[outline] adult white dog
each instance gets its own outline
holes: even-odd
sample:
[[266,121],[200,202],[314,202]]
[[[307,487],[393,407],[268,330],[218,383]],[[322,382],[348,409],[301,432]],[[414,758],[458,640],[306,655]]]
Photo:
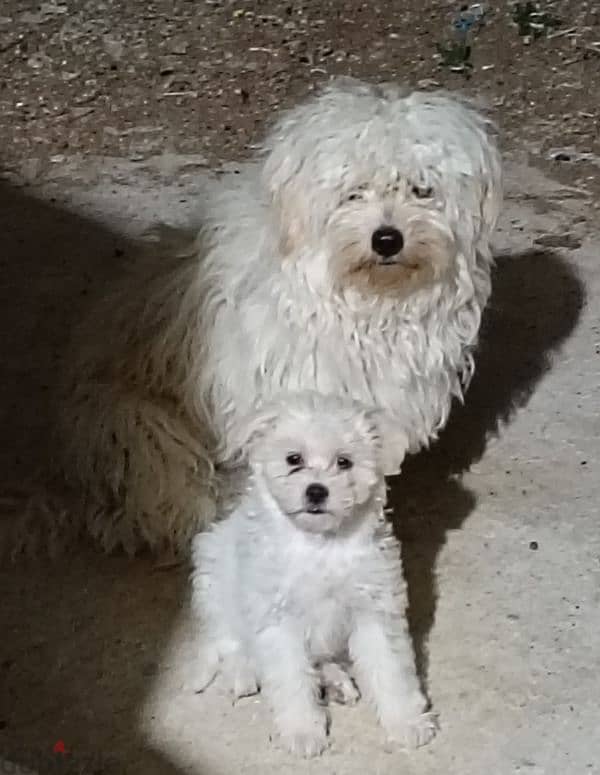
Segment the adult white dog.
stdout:
[[230,517],[193,539],[193,604],[200,623],[199,655],[192,688],[202,692],[219,672],[235,698],[258,692],[258,686],[274,711],[275,724],[284,745],[293,752],[308,757],[321,753],[327,745],[328,720],[325,708],[318,701],[320,685],[341,702],[355,702],[360,694],[344,667],[349,662],[360,692],[371,702],[389,738],[412,748],[429,743],[436,731],[436,721],[420,688],[405,612],[407,602],[399,546],[385,517],[384,446],[376,412],[369,412],[347,399],[311,393],[287,394],[261,407],[242,432],[251,465],[250,487]]
[[445,422],[453,396],[460,396],[473,368],[471,354],[490,289],[490,234],[497,220],[501,196],[500,160],[486,121],[471,105],[443,93],[405,92],[394,86],[375,87],[344,78],[281,117],[266,141],[266,156],[207,206],[206,223],[192,250],[142,285],[137,282],[106,301],[82,330],[66,393],[62,440],[58,446],[62,467],[81,500],[88,527],[108,549],[120,544],[132,552],[140,545],[186,547],[192,535],[214,518],[219,466],[237,460],[236,425],[256,399],[288,390],[309,389],[351,397],[388,412],[388,430],[397,439],[397,452],[387,469],[393,473],[407,450],[425,445]]

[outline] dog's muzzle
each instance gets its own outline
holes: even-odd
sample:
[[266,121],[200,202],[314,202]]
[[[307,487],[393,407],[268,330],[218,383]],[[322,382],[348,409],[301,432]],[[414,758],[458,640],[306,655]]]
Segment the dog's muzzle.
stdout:
[[402,249],[404,244],[404,239],[402,234],[397,228],[384,226],[379,228],[373,232],[371,242],[373,251],[381,258],[380,263],[385,264],[394,264],[398,262],[398,255]]

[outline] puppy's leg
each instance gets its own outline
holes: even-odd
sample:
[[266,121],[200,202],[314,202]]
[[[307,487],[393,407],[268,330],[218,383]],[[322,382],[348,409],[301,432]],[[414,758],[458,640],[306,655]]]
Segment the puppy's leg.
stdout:
[[399,742],[408,748],[414,748],[427,744],[434,736],[437,730],[436,714],[426,712],[427,702],[421,691],[416,673],[412,644],[403,618],[390,619],[386,623],[374,614],[363,614],[357,618],[348,643],[360,689],[375,706],[380,722],[391,739]]
[[222,672],[231,693],[235,699],[252,696],[258,693],[259,689],[255,667],[241,646],[223,656]]
[[225,684],[236,699],[258,693],[257,675],[254,662],[250,659],[247,641],[245,637],[245,621],[239,605],[237,575],[235,569],[235,530],[233,518],[229,521],[222,522],[211,532],[198,534],[193,540],[192,609],[198,620],[197,638],[200,645],[198,658],[195,666],[194,689],[200,692],[210,684],[218,672],[222,674]]
[[328,719],[325,709],[318,704],[319,684],[318,675],[312,666],[305,649],[303,633],[293,626],[279,623],[268,627],[259,634],[257,640],[257,649],[260,665],[260,678],[262,690],[272,706],[276,726],[285,747],[292,753],[306,757],[318,756],[327,746]]
[[188,682],[186,681],[187,686],[197,693],[202,693],[212,684],[220,670],[220,657],[218,645],[212,642],[203,645],[196,660]]
[[320,667],[321,682],[326,694],[328,701],[332,701],[342,704],[354,705],[360,698],[360,692],[347,672],[340,664],[333,662],[325,662]]

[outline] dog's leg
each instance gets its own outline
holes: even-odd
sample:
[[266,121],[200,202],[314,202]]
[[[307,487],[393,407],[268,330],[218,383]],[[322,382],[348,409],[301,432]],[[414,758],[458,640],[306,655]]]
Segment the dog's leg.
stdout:
[[333,662],[325,662],[320,667],[321,682],[328,700],[341,704],[354,705],[360,698],[360,692],[347,672],[340,664]]
[[426,712],[427,702],[421,691],[416,671],[411,641],[403,618],[387,627],[377,616],[366,614],[357,618],[349,642],[349,648],[360,690],[375,706],[380,722],[390,738],[409,748],[414,748],[427,744],[435,735],[437,728],[436,714]]
[[73,489],[84,492],[83,510],[89,532],[109,551],[120,545],[132,554],[144,546],[149,546],[159,555],[162,551],[170,560],[176,554],[186,554],[191,537],[214,519],[216,481],[209,454],[204,445],[206,434],[195,428],[167,404],[146,399],[136,393],[113,388],[104,392],[94,385],[89,385],[87,392],[80,391],[65,408],[63,418],[62,463]]
[[318,703],[319,685],[318,675],[312,666],[305,649],[303,633],[293,626],[280,623],[266,628],[257,637],[257,649],[260,665],[260,679],[262,690],[272,707],[276,726],[285,747],[292,753],[306,757],[318,756],[327,746],[328,720],[326,710]]

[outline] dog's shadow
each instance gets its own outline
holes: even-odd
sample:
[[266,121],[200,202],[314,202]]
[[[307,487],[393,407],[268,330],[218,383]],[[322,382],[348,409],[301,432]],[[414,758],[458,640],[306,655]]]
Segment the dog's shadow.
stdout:
[[435,565],[438,555],[445,543],[447,531],[459,528],[472,511],[476,503],[475,495],[461,483],[460,476],[483,456],[489,438],[497,434],[519,409],[526,405],[538,382],[551,366],[552,355],[573,330],[584,302],[584,288],[573,267],[561,255],[552,252],[527,251],[498,258],[494,276],[492,297],[484,318],[476,362],[476,373],[463,405],[455,404],[448,423],[437,442],[430,449],[406,459],[401,475],[390,481],[389,503],[392,507],[395,529],[402,542],[402,554],[408,585],[408,619],[417,657],[417,664],[422,683],[427,686],[428,661],[427,640],[435,619],[437,592]]
[[[78,547],[75,553],[66,554],[53,564],[44,559],[0,569],[2,596],[0,619],[0,772],[90,772],[177,775],[182,769],[151,743],[140,719],[140,710],[147,704],[156,671],[160,671],[188,590],[186,573],[179,569],[155,573],[151,560],[110,557]],[[66,341],[96,296],[112,285],[138,254],[143,255],[143,247],[95,221],[0,182],[0,227],[3,235],[0,256],[0,328],[2,335],[0,366],[0,483],[28,487],[33,473],[52,453],[50,437],[54,411],[54,387],[66,357]],[[12,518],[3,513],[0,522]],[[199,764],[196,772],[208,772]]]

